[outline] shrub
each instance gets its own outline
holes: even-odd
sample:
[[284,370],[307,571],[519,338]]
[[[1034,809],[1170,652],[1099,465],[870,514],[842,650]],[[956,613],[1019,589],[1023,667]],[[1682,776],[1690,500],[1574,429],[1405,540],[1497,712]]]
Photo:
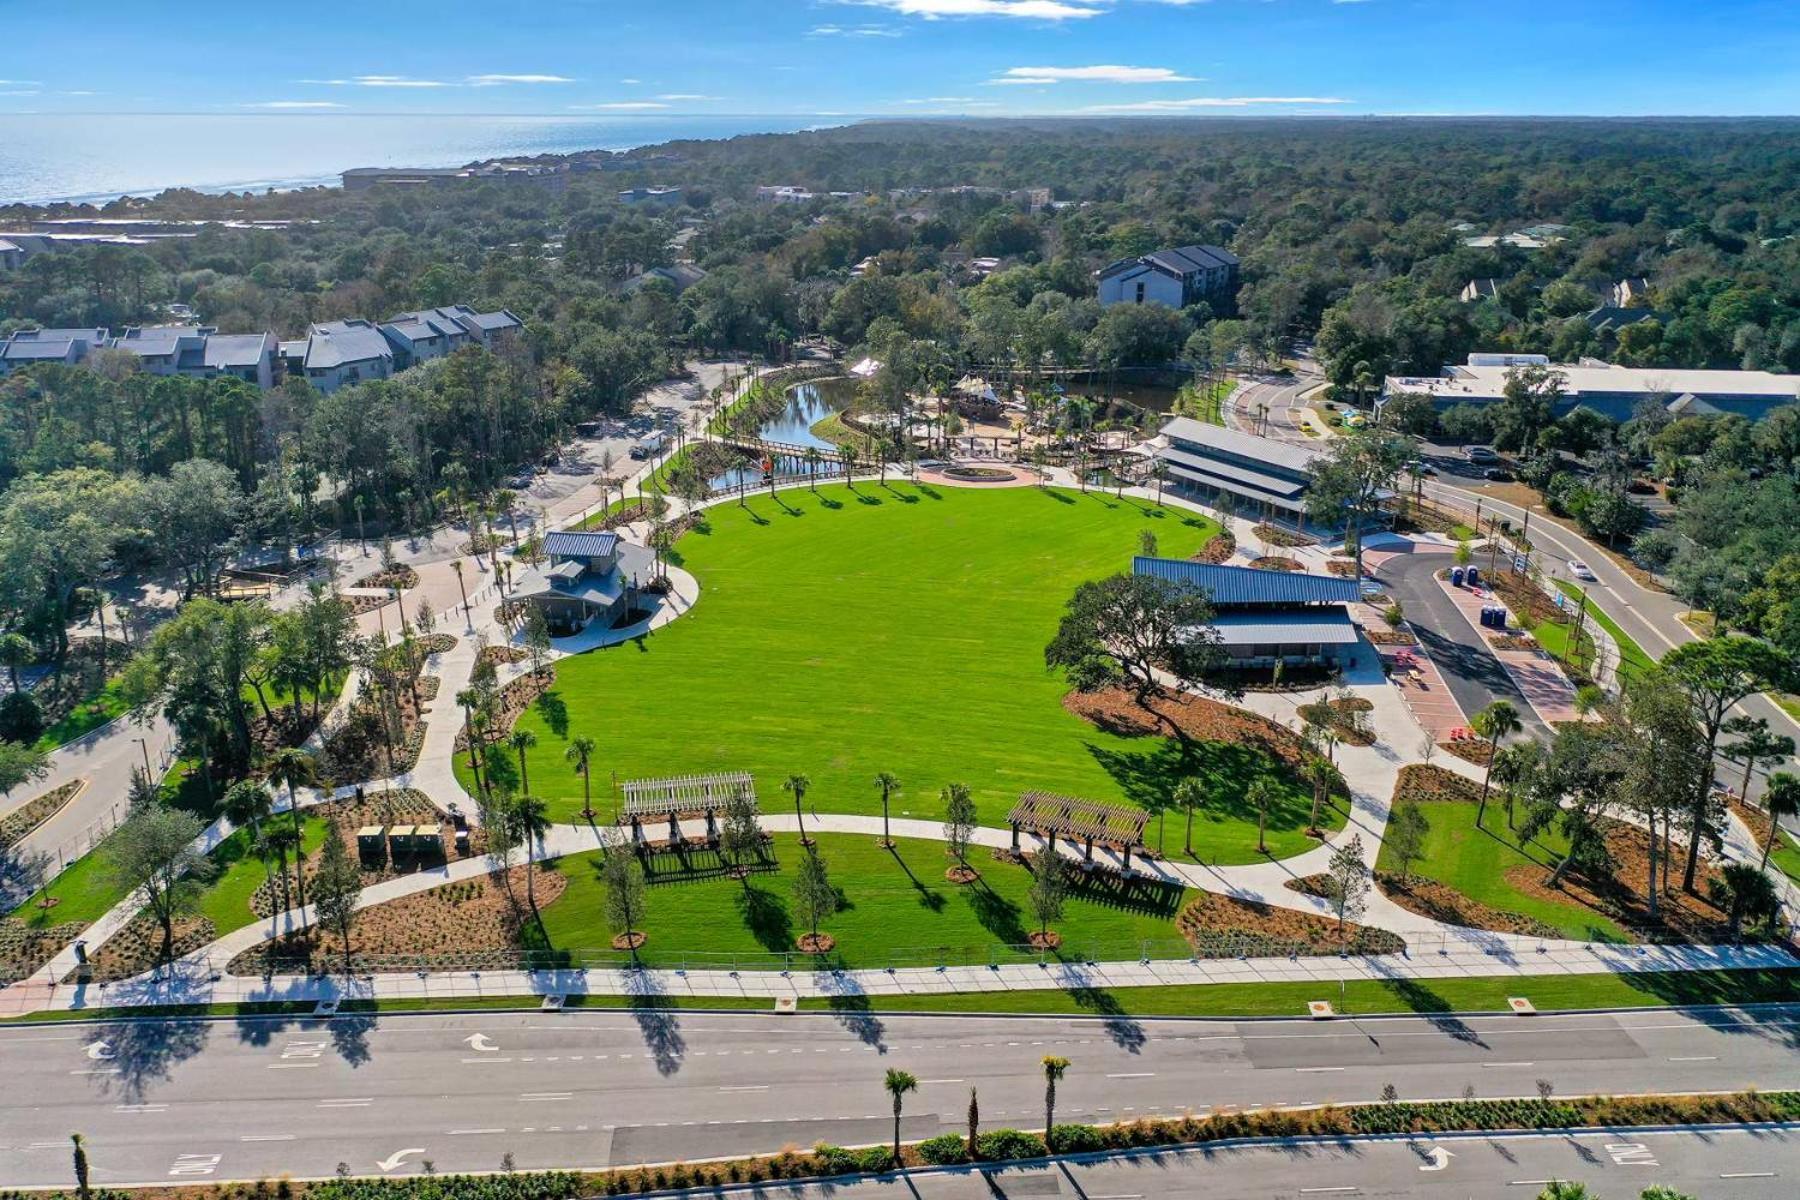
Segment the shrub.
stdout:
[[[828,1143],[819,1143],[814,1146],[813,1151],[820,1172],[827,1175],[839,1175],[855,1173],[861,1169],[858,1155],[854,1152]],[[884,1156],[890,1152],[883,1150]]]
[[856,1156],[859,1169],[869,1173],[877,1173],[887,1171],[895,1165],[891,1148],[886,1146],[868,1147]]
[[1058,1153],[1073,1154],[1095,1152],[1107,1148],[1107,1139],[1102,1130],[1094,1126],[1085,1124],[1064,1124],[1055,1126],[1050,1135],[1049,1143]]
[[28,744],[36,741],[44,729],[43,715],[39,703],[30,692],[13,692],[0,699],[0,739]]
[[954,1165],[968,1162],[966,1140],[959,1134],[943,1134],[926,1140],[918,1144],[917,1149],[920,1158],[925,1162],[932,1165]]
[[1035,1135],[1016,1130],[1002,1129],[981,1135],[978,1140],[978,1149],[981,1158],[986,1161],[1041,1157],[1047,1153],[1042,1139]]

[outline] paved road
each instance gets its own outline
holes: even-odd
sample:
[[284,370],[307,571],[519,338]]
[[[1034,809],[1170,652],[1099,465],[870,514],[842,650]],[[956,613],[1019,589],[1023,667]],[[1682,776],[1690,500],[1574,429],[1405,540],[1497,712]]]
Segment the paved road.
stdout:
[[1061,1090],[1060,1116],[1100,1122],[1149,1114],[1376,1098],[1389,1082],[1410,1098],[1533,1094],[1540,1077],[1570,1092],[1800,1087],[1800,1005],[1756,1012],[1366,1020],[1320,1023],[893,1017],[862,1013],[814,1016],[566,1013],[44,1026],[0,1030],[0,1186],[65,1183],[69,1131],[89,1136],[98,1184],[329,1175],[341,1160],[358,1173],[415,1173],[427,1158],[441,1171],[493,1168],[510,1151],[520,1167],[594,1166],[773,1150],[789,1144],[877,1144],[890,1136],[892,1117],[880,1080],[887,1066],[913,1071],[922,1087],[909,1103],[904,1135],[915,1139],[962,1126],[970,1087],[977,1085],[987,1126],[1041,1127],[1041,1056],[1061,1053],[1075,1064]]
[[1323,1197],[1507,1197],[1530,1200],[1552,1179],[1581,1181],[1607,1200],[1631,1200],[1653,1182],[1711,1200],[1788,1200],[1800,1182],[1800,1128],[1684,1132],[1600,1131],[1575,1134],[1422,1138],[1300,1140],[1271,1145],[1235,1145],[1149,1153],[984,1171],[962,1169],[913,1173],[854,1182],[756,1189],[756,1195],[795,1200],[1113,1200],[1259,1200],[1316,1195]]
[[1447,553],[1398,554],[1383,563],[1377,574],[1400,604],[1425,649],[1443,674],[1450,691],[1466,715],[1472,716],[1497,698],[1509,699],[1518,709],[1523,724],[1536,737],[1547,740],[1552,736],[1510,675],[1487,646],[1484,640],[1432,576],[1451,562]]

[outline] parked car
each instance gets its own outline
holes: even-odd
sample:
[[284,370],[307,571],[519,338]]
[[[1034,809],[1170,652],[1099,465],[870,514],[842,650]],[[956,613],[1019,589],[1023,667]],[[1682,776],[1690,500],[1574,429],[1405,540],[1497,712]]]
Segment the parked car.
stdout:
[[1483,471],[1483,477],[1489,481],[1500,482],[1510,482],[1515,478],[1511,471],[1501,467],[1490,467]]
[[1569,561],[1567,565],[1570,572],[1575,578],[1584,581],[1595,582],[1597,578],[1588,565],[1583,561],[1578,559]]
[[1466,452],[1467,459],[1472,463],[1496,463],[1500,461],[1500,457],[1497,452],[1490,447],[1477,445],[1469,447]]

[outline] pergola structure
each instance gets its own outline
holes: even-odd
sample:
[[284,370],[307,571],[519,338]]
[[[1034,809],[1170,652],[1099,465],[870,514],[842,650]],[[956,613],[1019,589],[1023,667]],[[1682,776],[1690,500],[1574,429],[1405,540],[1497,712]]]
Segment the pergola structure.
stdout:
[[1120,850],[1124,869],[1129,869],[1132,851],[1143,847],[1148,814],[1144,811],[1038,791],[1022,793],[1009,815],[1013,852],[1018,852],[1021,829],[1046,838],[1048,850],[1054,852],[1058,836],[1084,842],[1083,862],[1091,864],[1095,843]]
[[726,772],[699,776],[681,776],[662,779],[625,781],[621,786],[624,801],[619,823],[631,825],[634,844],[642,844],[645,840],[642,826],[645,818],[667,817],[669,824],[669,837],[674,843],[681,840],[679,821],[683,814],[704,814],[707,824],[707,840],[717,839],[717,814],[735,795],[744,794],[754,806],[756,799],[753,776],[746,772]]

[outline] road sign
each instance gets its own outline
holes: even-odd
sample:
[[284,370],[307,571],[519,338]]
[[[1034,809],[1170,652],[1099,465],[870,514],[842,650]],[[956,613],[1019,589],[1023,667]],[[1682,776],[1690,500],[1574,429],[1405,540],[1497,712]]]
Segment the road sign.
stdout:
[[1521,555],[1515,555],[1512,559],[1512,567],[1515,573],[1525,573],[1528,568],[1528,563],[1526,557]]

